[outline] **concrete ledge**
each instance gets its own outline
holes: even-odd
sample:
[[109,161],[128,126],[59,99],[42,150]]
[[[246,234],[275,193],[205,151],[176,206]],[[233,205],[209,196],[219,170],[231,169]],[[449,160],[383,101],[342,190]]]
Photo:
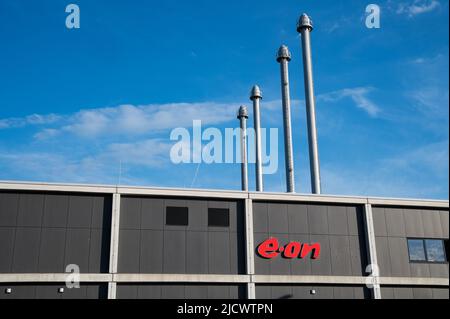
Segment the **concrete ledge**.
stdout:
[[251,277],[253,282],[262,284],[265,283],[274,283],[297,284],[351,284],[362,285],[366,284],[368,277],[348,276],[295,276],[273,275],[255,275]]
[[97,193],[113,194],[116,188],[114,186],[98,185],[65,184],[38,183],[28,182],[8,182],[0,181],[0,190],[11,190],[16,191],[20,190],[27,191],[44,191],[67,192]]
[[120,283],[121,282],[132,282],[136,283],[143,282],[190,282],[213,283],[246,283],[250,282],[250,276],[246,275],[201,275],[179,274],[113,274],[113,281]]
[[[29,274],[0,274],[0,282],[9,283],[39,282],[65,282],[69,273],[61,273],[45,274],[39,273],[33,274],[27,273]],[[80,282],[110,282],[113,278],[111,274],[80,274]]]
[[128,187],[118,187],[118,193],[125,195],[136,195],[159,196],[166,196],[189,197],[218,198],[233,199],[244,199],[248,198],[248,194],[246,192],[236,191],[218,190],[184,189],[168,189],[162,188]]
[[275,193],[257,193],[249,192],[249,198],[253,200],[260,201],[285,201],[306,202],[329,203],[335,203],[358,204],[366,204],[368,199],[364,197],[348,196],[320,195],[302,194]]

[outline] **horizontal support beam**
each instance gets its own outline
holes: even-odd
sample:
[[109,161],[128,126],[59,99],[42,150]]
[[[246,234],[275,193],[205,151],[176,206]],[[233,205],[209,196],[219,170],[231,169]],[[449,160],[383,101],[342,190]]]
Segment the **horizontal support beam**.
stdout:
[[[50,282],[57,282],[64,283],[68,278],[68,276],[72,276],[72,274],[66,273],[38,273],[34,274],[27,273],[29,274],[0,274],[0,283],[16,283],[35,282],[39,283]],[[110,282],[113,278],[111,274],[80,274],[79,276],[80,282]]]
[[260,193],[249,193],[249,198],[256,201],[283,201],[306,202],[329,203],[335,203],[358,204],[363,204],[367,203],[367,198],[361,197],[334,196],[328,195],[317,195],[303,194],[281,193]]
[[402,206],[432,208],[449,208],[449,201],[428,200],[400,199],[376,198],[368,198],[368,203],[374,206]]
[[317,276],[313,275],[301,276],[303,275],[296,276],[274,275],[252,275],[252,281],[258,284],[298,284],[327,284],[360,285],[366,284],[368,277],[348,276]]
[[113,274],[113,281],[120,283],[121,282],[137,283],[160,282],[170,282],[199,283],[197,282],[206,283],[246,283],[250,282],[250,276],[246,275],[217,275],[205,274],[203,275],[197,274],[141,274]]
[[183,189],[174,189],[152,188],[126,187],[118,187],[118,192],[122,195],[133,195],[156,196],[165,196],[188,197],[215,198],[230,199],[244,199],[248,198],[248,194],[246,192],[236,191],[209,190]]
[[110,194],[114,193],[116,189],[114,186],[96,185],[67,184],[36,183],[29,182],[31,183],[4,182],[0,182],[0,190],[25,191],[41,191],[64,192],[69,192],[92,193],[97,193]]

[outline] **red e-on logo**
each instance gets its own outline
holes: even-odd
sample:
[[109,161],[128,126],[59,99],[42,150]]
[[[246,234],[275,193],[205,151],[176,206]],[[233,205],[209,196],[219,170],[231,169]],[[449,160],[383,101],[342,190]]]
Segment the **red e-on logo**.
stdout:
[[257,251],[258,255],[263,258],[270,259],[276,257],[281,253],[283,258],[291,259],[296,258],[304,258],[311,253],[311,259],[318,259],[320,255],[320,243],[312,243],[312,244],[296,242],[291,242],[281,247],[277,238],[271,237],[266,240],[259,245],[258,244]]

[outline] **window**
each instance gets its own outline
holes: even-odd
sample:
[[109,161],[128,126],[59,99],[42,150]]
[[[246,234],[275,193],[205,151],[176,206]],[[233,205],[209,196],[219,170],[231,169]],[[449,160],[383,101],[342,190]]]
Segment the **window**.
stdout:
[[425,251],[424,247],[424,243],[423,240],[419,239],[408,239],[408,243],[409,255],[410,261],[426,261]]
[[187,226],[188,224],[188,208],[186,207],[167,207],[166,210],[166,225],[181,226]]
[[426,249],[427,259],[430,262],[445,262],[445,255],[443,241],[441,240],[425,240],[425,245]]
[[409,258],[411,262],[428,262],[432,263],[437,262],[443,262],[447,261],[447,259],[444,245],[444,241],[439,239],[408,239],[408,244]]
[[223,227],[229,227],[229,209],[215,208],[209,208],[208,211],[208,226]]

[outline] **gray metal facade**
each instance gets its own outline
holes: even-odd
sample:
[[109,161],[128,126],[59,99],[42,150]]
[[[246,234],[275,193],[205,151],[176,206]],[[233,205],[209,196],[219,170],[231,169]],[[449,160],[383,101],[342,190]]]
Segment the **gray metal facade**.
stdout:
[[[244,298],[448,298],[448,263],[410,263],[406,239],[411,238],[448,239],[449,201],[414,200],[336,196],[284,194],[222,191],[143,188],[84,185],[72,185],[0,182],[0,298],[200,298],[236,299]],[[320,259],[279,257],[264,260],[256,252],[257,246],[269,237],[276,237],[282,245],[294,241],[305,243],[319,242],[321,246]],[[166,225],[166,207],[188,207],[188,226]],[[69,263],[80,266],[81,289],[58,290],[66,285],[66,267]],[[229,210],[229,227],[208,226],[208,208]],[[369,276],[365,268],[372,263],[379,263],[380,275]]]

